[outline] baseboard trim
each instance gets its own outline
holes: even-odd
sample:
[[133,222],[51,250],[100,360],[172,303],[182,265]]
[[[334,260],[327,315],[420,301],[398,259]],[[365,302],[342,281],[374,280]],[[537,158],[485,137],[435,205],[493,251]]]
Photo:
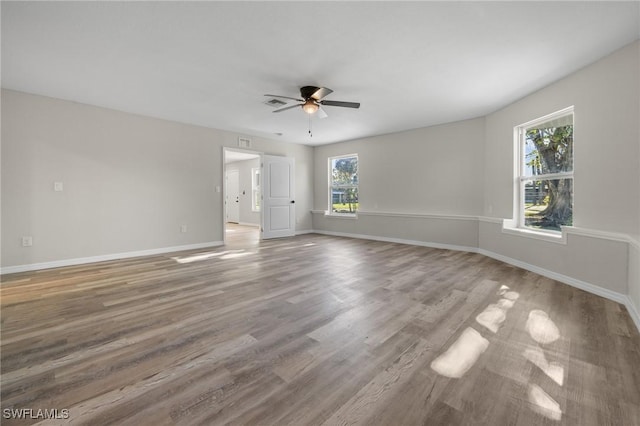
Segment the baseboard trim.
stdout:
[[626,305],[628,298],[626,295],[592,284],[558,273],[518,260],[483,249],[479,249],[477,252],[486,256],[535,273],[571,286],[608,299]]
[[626,295],[583,281],[558,273],[515,259],[483,249],[472,247],[435,243],[431,243],[413,240],[382,237],[367,235],[318,230],[311,231],[311,232],[324,235],[353,238],[396,243],[459,251],[463,251],[481,254],[503,262],[535,273],[557,281],[624,305],[627,309],[632,320],[640,333],[640,315],[630,298]]
[[626,301],[625,305],[633,322],[634,322],[639,332],[640,332],[640,313],[639,313],[637,308],[634,304],[630,297],[626,296]]
[[633,302],[629,296],[571,277],[561,274],[515,259],[482,249],[477,249],[478,253],[517,267],[524,269],[568,285],[621,304],[625,306],[631,318],[640,333],[640,315]]
[[515,259],[486,250],[473,247],[436,243],[424,242],[420,241],[373,236],[368,235],[326,231],[318,231],[314,231],[319,234],[379,241],[398,243],[442,249],[478,253],[517,267],[533,272],[546,277],[572,286],[588,292],[626,305],[630,300],[626,295],[616,292],[561,274]]
[[[313,233],[325,235],[370,240],[403,244],[458,251],[477,253],[538,274],[624,305],[636,327],[640,332],[640,313],[629,296],[616,292],[561,274],[515,259],[486,250],[473,247],[420,241],[360,234],[338,232],[310,229],[312,230],[297,230],[295,234],[300,235]],[[0,269],[0,275],[54,268],[121,259],[139,257],[220,246],[224,244],[223,240],[201,243],[144,250],[55,261],[5,267]]]
[[447,244],[427,242],[420,241],[386,237],[368,235],[364,234],[356,234],[319,230],[315,230],[314,233],[325,235],[369,240],[404,244],[449,250],[471,252],[477,252],[477,248],[466,246],[462,246]]
[[213,242],[201,243],[144,250],[118,253],[113,254],[93,256],[38,263],[5,267],[0,269],[0,275],[22,272],[62,267],[67,266],[72,266],[105,261],[154,255],[189,250],[214,247],[223,245],[223,241],[215,241]]

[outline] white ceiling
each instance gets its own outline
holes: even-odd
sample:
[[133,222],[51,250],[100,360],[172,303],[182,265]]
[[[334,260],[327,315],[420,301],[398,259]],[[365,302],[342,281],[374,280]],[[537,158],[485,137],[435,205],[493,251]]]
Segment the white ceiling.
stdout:
[[[314,145],[382,134],[481,116],[498,109],[640,38],[639,2],[179,2],[1,2],[2,23],[2,87],[162,118],[292,142]],[[298,108],[274,115],[262,94],[271,93],[297,97],[299,87],[306,85],[325,86],[335,91],[325,99],[362,102],[359,110],[325,106],[328,119],[313,118],[313,138],[308,137],[308,117]]]

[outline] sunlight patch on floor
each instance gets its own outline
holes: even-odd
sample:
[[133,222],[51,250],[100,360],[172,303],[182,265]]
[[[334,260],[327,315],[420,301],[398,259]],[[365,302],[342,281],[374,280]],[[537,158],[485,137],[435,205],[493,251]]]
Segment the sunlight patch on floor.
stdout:
[[[476,363],[480,355],[485,352],[489,345],[489,341],[473,328],[468,327],[456,341],[449,348],[446,352],[442,354],[431,363],[431,368],[438,373],[446,377],[455,378],[460,378]],[[511,291],[508,286],[502,285],[496,294],[502,297],[497,303],[488,305],[476,318],[476,322],[489,330],[493,333],[497,332],[506,318],[506,313],[513,305],[519,297],[519,293]]]
[[[553,320],[551,320],[546,312],[541,310],[532,310],[529,314],[527,322],[525,327],[531,338],[540,345],[552,343],[560,338],[560,332]],[[558,402],[557,402],[539,386],[535,384],[529,384],[528,397],[530,403],[533,410],[539,414],[556,421],[560,421],[562,417],[562,411]],[[537,367],[557,384],[562,387],[564,380],[565,369],[560,363],[548,361],[544,351],[541,346],[536,346],[528,348],[523,352],[523,356],[529,361]]]
[[218,257],[221,259],[231,259],[251,254],[250,252],[245,252],[245,250],[227,250],[227,251],[208,253],[199,254],[183,257],[172,257],[177,263],[184,264],[211,259]]
[[304,244],[296,246],[282,248],[282,250],[294,250],[306,247],[311,247],[317,245],[314,243],[306,243],[308,244]]
[[534,384],[529,384],[528,397],[529,401],[532,405],[532,409],[539,414],[550,419],[557,421],[561,420],[562,416],[562,411],[558,403],[541,388]]
[[485,327],[494,333],[496,333],[506,318],[506,313],[514,304],[519,297],[519,293],[511,291],[509,291],[509,287],[502,285],[497,294],[503,297],[495,304],[491,304],[481,313],[476,318],[476,322]]
[[492,332],[496,333],[506,318],[506,309],[501,308],[498,304],[491,304],[481,313],[476,317],[476,322],[488,329]]
[[558,328],[553,321],[549,318],[547,313],[541,310],[532,310],[529,315],[526,325],[526,329],[529,333],[532,339],[541,344],[547,344],[556,341],[560,336]]
[[223,260],[232,259],[233,259],[242,257],[253,254],[250,252],[246,252],[243,250],[241,250],[234,253],[229,253],[224,255],[219,258]]
[[523,352],[524,357],[540,369],[550,378],[559,385],[562,386],[564,379],[564,367],[560,364],[556,362],[548,362],[544,353],[539,347],[525,349],[524,354]]
[[481,334],[469,326],[455,342],[451,345],[447,351],[434,360],[431,364],[432,369],[443,376],[453,378],[460,378],[475,364],[481,354],[485,352],[489,345],[489,341],[480,335]]
[[502,308],[503,309],[509,309],[513,306],[515,302],[513,300],[505,299],[500,299],[497,303],[498,307]]

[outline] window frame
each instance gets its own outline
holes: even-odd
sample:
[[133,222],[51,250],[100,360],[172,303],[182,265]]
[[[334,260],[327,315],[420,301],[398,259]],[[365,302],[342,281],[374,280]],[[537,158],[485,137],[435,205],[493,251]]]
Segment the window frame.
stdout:
[[531,181],[541,181],[561,179],[572,179],[572,188],[575,183],[574,177],[575,165],[575,145],[572,146],[571,172],[550,173],[538,175],[526,175],[526,133],[527,129],[543,124],[549,121],[562,118],[571,115],[573,126],[575,132],[575,116],[574,105],[560,110],[524,123],[514,127],[514,136],[516,147],[515,152],[516,154],[514,172],[515,176],[514,191],[514,199],[515,203],[514,208],[514,227],[519,231],[524,231],[531,234],[537,233],[549,236],[558,237],[562,236],[562,231],[550,229],[536,228],[526,225],[525,218],[526,182]]
[[[355,213],[341,213],[333,211],[333,188],[336,187],[351,188],[355,187],[358,191],[358,206],[359,208],[359,177],[360,165],[359,158],[357,153],[353,153],[351,154],[347,154],[329,157],[328,158],[328,208],[326,214],[330,216],[354,218],[357,217],[358,208],[357,207]],[[351,185],[333,185],[333,172],[332,161],[349,158],[355,158],[356,159],[358,170],[357,177],[358,175],[358,183]]]

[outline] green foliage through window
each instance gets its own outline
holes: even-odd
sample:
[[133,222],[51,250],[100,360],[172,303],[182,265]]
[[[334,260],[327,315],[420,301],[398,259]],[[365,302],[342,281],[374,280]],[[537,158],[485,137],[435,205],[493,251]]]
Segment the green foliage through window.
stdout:
[[349,155],[351,156],[329,158],[330,171],[330,212],[341,214],[354,214],[357,212],[359,203],[358,196],[358,159],[357,155]]
[[547,230],[559,231],[562,226],[573,225],[573,112],[555,117],[544,122],[520,128],[523,158],[520,169],[521,193],[521,215],[524,219],[523,226]]

